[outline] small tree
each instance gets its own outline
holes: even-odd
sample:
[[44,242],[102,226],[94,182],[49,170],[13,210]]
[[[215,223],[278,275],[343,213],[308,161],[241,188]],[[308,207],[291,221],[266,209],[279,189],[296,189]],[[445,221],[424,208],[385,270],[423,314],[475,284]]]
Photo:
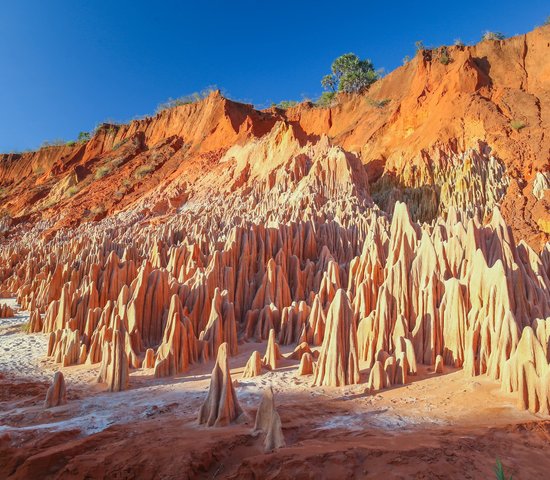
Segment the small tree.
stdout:
[[419,40],[415,42],[415,47],[417,51],[421,51],[425,49],[425,45],[424,45],[423,41]]
[[90,133],[85,131],[81,131],[78,135],[78,142],[84,142],[82,143],[89,141],[91,137]]
[[548,16],[543,24],[543,26],[547,26],[550,25],[550,16]]
[[373,63],[369,60],[362,60],[356,55],[352,53],[348,53],[337,58],[333,63],[331,67],[332,73],[323,77],[321,81],[322,86],[327,90],[345,92],[350,93],[355,92],[359,92],[372,84],[379,78],[379,73],[375,71]]
[[499,32],[495,32],[487,31],[483,34],[482,39],[482,41],[490,40],[497,41],[503,40],[505,39],[505,35]]

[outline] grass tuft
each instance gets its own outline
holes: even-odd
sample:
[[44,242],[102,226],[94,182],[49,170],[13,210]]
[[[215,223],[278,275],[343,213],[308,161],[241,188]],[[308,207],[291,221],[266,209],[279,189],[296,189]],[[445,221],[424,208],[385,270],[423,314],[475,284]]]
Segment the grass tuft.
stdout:
[[526,123],[520,120],[515,119],[510,122],[510,127],[519,132],[522,129],[526,127]]

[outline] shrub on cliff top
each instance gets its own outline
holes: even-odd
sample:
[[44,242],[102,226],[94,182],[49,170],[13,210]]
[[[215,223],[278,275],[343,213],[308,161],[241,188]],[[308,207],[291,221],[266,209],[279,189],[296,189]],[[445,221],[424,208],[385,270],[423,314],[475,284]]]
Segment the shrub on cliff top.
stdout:
[[214,91],[219,89],[215,86],[209,86],[204,89],[200,92],[196,92],[176,98],[170,98],[165,102],[158,105],[155,113],[159,113],[165,110],[171,109],[179,106],[184,105],[195,103],[205,98]]
[[505,39],[505,35],[499,32],[495,32],[487,31],[483,34],[482,39],[482,41],[491,40],[496,41],[503,40]]
[[289,100],[283,100],[276,105],[277,108],[285,110],[287,109],[295,106],[299,104],[298,103],[297,101]]
[[324,76],[320,83],[326,90],[352,93],[361,91],[368,87],[379,78],[379,74],[374,68],[373,63],[369,60],[362,60],[356,55],[352,53],[348,53],[339,57],[333,62],[331,67],[332,73]]
[[326,91],[321,94],[321,95],[317,100],[315,103],[316,106],[322,108],[327,108],[335,105],[336,102],[335,97],[336,96],[335,92],[330,92]]
[[80,132],[79,132],[77,140],[80,142],[84,143],[90,140],[91,136],[90,132],[82,131]]

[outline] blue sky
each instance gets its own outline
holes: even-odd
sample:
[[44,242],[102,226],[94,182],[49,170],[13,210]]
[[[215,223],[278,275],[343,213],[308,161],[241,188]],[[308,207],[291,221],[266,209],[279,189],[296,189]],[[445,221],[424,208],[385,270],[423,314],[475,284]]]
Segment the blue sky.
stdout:
[[279,0],[235,1],[207,0],[198,1],[54,0],[3,0],[0,5],[0,151],[35,149],[45,140],[75,139],[79,131],[90,130],[104,120],[127,121],[137,116],[153,113],[157,105],[168,98],[191,93],[209,85],[218,85],[233,98],[263,107],[285,99],[313,98],[321,93],[320,79],[329,70],[332,59],[349,51],[372,60],[376,67],[389,71],[401,64],[404,56],[413,54],[415,40],[423,40],[426,45],[450,44],[458,37],[466,43],[476,42],[484,30],[500,31],[507,35],[523,33],[542,23],[550,13],[548,1],[411,1],[295,1]]

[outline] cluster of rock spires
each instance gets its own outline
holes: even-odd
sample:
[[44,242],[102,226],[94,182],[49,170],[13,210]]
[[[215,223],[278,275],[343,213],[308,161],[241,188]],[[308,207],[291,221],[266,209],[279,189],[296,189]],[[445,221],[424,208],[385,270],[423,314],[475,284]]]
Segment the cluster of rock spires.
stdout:
[[[260,376],[265,369],[276,369],[281,356],[279,345],[297,344],[292,358],[300,361],[299,374],[312,374],[312,385],[339,386],[365,382],[372,391],[407,382],[421,363],[441,372],[444,365],[463,368],[468,375],[486,374],[502,381],[504,390],[517,392],[520,404],[538,412],[548,410],[548,344],[550,332],[550,248],[539,255],[522,242],[517,245],[496,208],[490,223],[483,226],[475,219],[464,221],[461,214],[452,210],[447,220],[421,226],[412,222],[405,204],[397,203],[391,219],[374,209],[358,215],[354,225],[347,228],[335,221],[319,224],[303,221],[273,227],[250,225],[236,228],[214,248],[206,243],[172,242],[144,238],[142,247],[117,245],[107,240],[84,249],[78,237],[53,243],[50,256],[39,254],[46,246],[35,246],[19,259],[11,249],[4,250],[15,267],[3,283],[16,294],[21,306],[32,311],[29,331],[50,333],[48,352],[60,365],[100,364],[99,379],[115,392],[128,387],[130,369],[151,368],[158,377],[183,373],[191,364],[219,356],[213,374],[222,386],[229,369],[224,359],[237,353],[241,342],[267,341],[264,357],[256,350],[247,363],[243,377]],[[218,411],[221,399],[214,395],[203,415],[207,424],[222,423],[234,415]],[[232,387],[222,395],[234,398]]]
[[10,318],[14,316],[15,314],[14,310],[9,306],[10,305],[0,303],[0,318]]
[[[446,366],[463,369],[468,376],[485,375],[500,380],[504,391],[516,392],[520,408],[549,412],[550,244],[536,251],[524,241],[516,242],[497,205],[523,185],[486,144],[458,145],[454,140],[438,138],[426,148],[408,122],[423,131],[416,117],[402,118],[396,109],[391,115],[400,120],[377,125],[386,132],[404,128],[399,137],[422,149],[409,166],[395,164],[405,153],[393,149],[382,174],[374,169],[375,157],[364,168],[368,147],[353,148],[367,129],[360,116],[362,97],[349,99],[339,109],[260,112],[228,102],[215,93],[198,105],[182,107],[151,119],[99,132],[89,143],[64,154],[52,151],[51,175],[35,179],[45,186],[38,201],[58,200],[64,187],[78,185],[105,202],[109,193],[107,180],[89,183],[90,169],[116,160],[117,168],[110,178],[117,188],[132,177],[134,183],[123,193],[134,200],[106,213],[101,221],[73,222],[76,212],[90,212],[90,197],[80,192],[54,216],[33,222],[24,217],[4,228],[7,240],[0,244],[0,294],[15,294],[22,309],[30,311],[29,333],[49,333],[48,355],[65,367],[82,364],[99,366],[98,380],[114,392],[130,387],[132,369],[150,369],[156,378],[184,374],[190,365],[216,359],[209,395],[198,419],[206,425],[224,425],[241,415],[226,358],[236,355],[244,342],[268,342],[264,355],[254,350],[242,375],[247,379],[277,368],[282,357],[279,345],[297,345],[292,355],[298,375],[311,375],[312,388],[364,383],[371,392],[408,382],[422,364],[441,374]],[[399,99],[404,107],[426,94],[421,87],[434,74],[457,100],[476,94],[491,96],[491,86],[469,50],[457,49],[452,67],[462,76],[458,84],[444,67],[419,56],[413,65],[386,77],[379,94],[399,77],[415,95]],[[531,181],[536,209],[545,205],[548,185],[546,173],[535,173],[537,156]],[[278,416],[264,412],[258,422],[268,439],[266,445],[279,445]],[[321,113],[331,133],[345,111],[357,128],[328,136],[314,119]],[[18,167],[11,156],[0,172],[0,181],[13,182],[33,166]],[[134,180],[142,163],[167,176],[160,183]],[[374,152],[385,159],[383,135],[369,132]],[[51,159],[43,152],[31,161],[46,164]],[[541,92],[547,84],[532,82],[533,95]],[[70,171],[64,180],[52,186],[53,176]],[[266,398],[264,411],[272,412],[272,399]],[[378,179],[370,184],[367,169]],[[413,66],[422,80],[413,80]],[[0,316],[11,313],[0,306]]]

